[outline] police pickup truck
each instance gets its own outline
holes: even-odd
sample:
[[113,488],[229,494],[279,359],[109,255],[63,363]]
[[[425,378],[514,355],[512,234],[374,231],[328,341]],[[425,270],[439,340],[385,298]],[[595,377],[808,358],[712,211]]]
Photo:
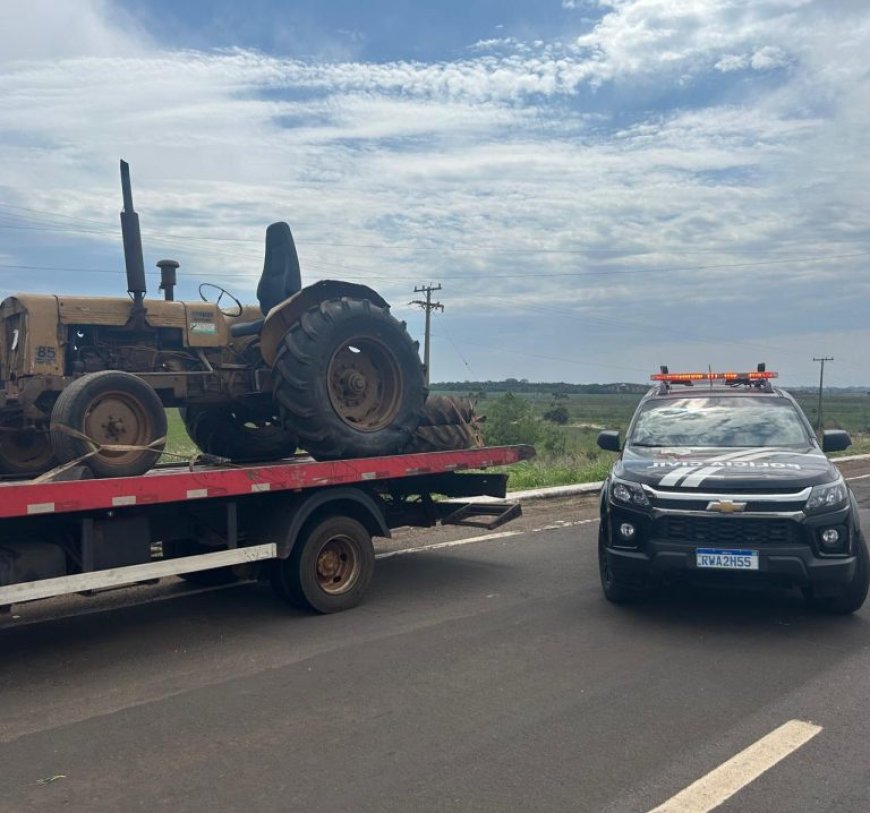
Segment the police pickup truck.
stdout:
[[792,396],[770,384],[776,374],[759,365],[757,371],[746,373],[669,373],[666,367],[652,378],[656,383],[639,404],[622,445],[617,431],[604,430],[597,438],[600,448],[620,453],[602,489],[599,540],[599,568],[604,597],[616,604],[639,599],[656,586],[682,580],[799,587],[810,604],[828,612],[852,613],[863,605],[870,582],[867,547],[860,528],[856,501],[844,478],[824,454],[845,449],[852,443],[848,433],[840,430],[824,430],[820,447],[809,422]]

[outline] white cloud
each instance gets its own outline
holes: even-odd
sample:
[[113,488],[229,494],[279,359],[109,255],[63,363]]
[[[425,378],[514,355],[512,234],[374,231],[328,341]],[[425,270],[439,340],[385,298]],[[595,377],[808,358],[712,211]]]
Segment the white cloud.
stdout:
[[137,53],[147,44],[147,36],[133,22],[108,0],[76,0],[72,3],[61,0],[4,0],[0,8],[0,62],[41,59],[53,61],[83,55],[103,57]]
[[[49,241],[68,241],[68,266],[79,249],[117,251],[118,157],[129,159],[148,252],[180,255],[187,295],[194,275],[211,275],[252,296],[261,259],[263,228],[273,219],[288,219],[297,238],[305,279],[336,275],[370,282],[401,307],[415,281],[443,281],[450,318],[468,344],[499,346],[505,318],[521,332],[571,348],[617,329],[595,350],[625,367],[627,341],[684,352],[687,334],[732,335],[731,351],[789,333],[789,321],[828,319],[847,332],[859,322],[857,299],[870,293],[860,275],[870,243],[864,218],[870,170],[861,139],[870,121],[862,56],[870,42],[866,13],[825,14],[823,5],[802,2],[622,0],[608,4],[599,25],[570,45],[502,39],[479,43],[469,58],[433,63],[303,62],[239,50],[221,53],[158,51],[105,3],[83,3],[81,20],[62,19],[44,32],[46,44],[21,42],[14,61],[0,62],[0,223],[81,230],[33,232],[42,242],[29,244],[13,228],[0,233],[20,238],[20,248],[4,247],[4,264],[35,264]],[[64,24],[83,27],[74,52],[53,44]],[[0,27],[0,55],[16,34]],[[530,363],[514,376],[537,377],[538,364]]]

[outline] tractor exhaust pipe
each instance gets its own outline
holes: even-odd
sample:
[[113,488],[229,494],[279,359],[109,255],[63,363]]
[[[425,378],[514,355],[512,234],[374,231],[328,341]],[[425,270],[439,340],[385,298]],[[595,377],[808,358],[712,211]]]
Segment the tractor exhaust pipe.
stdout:
[[126,273],[128,284],[128,292],[133,294],[134,310],[141,310],[143,306],[143,301],[146,291],[146,284],[140,226],[138,216],[133,207],[129,168],[127,161],[121,160],[120,165],[123,202],[124,209],[120,214]]

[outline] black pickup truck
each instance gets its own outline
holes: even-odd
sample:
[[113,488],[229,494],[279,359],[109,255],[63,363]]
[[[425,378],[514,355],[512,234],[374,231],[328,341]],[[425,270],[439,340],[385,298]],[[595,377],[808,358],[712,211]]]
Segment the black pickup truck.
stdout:
[[754,373],[660,373],[652,377],[657,383],[639,403],[623,445],[617,431],[600,432],[599,447],[620,453],[602,489],[598,560],[604,596],[617,604],[642,598],[654,587],[684,580],[745,585],[798,586],[812,606],[834,613],[853,613],[864,603],[870,582],[868,554],[853,493],[825,453],[845,449],[852,443],[848,434],[840,430],[823,431],[821,448],[807,419],[791,395],[770,384],[775,374],[760,368]]

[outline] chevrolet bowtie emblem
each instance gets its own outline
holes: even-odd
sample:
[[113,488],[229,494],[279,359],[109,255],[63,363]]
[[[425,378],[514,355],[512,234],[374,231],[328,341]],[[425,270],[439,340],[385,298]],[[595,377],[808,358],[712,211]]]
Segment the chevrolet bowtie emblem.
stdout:
[[713,501],[708,503],[706,510],[721,513],[737,513],[742,512],[746,509],[747,502],[736,502],[728,500],[721,500],[719,501]]

